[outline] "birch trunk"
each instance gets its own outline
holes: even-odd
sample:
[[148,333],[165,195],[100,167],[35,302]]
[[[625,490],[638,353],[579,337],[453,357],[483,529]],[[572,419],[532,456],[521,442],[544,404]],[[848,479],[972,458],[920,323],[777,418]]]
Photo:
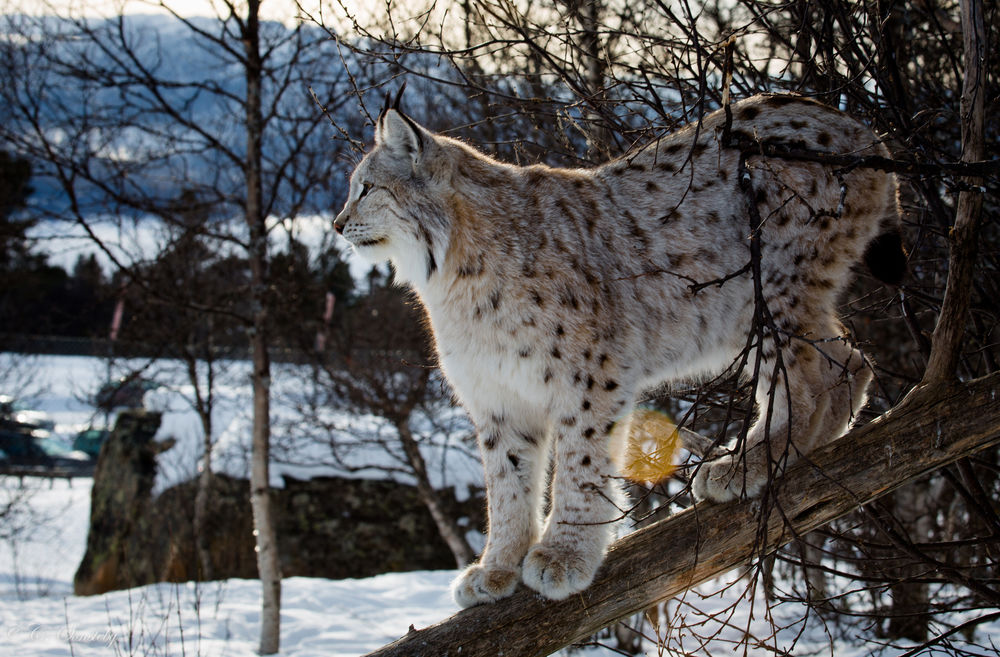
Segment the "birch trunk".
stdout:
[[261,171],[263,126],[261,91],[263,75],[259,35],[259,0],[248,0],[246,21],[241,24],[245,58],[246,82],[246,119],[247,147],[245,169],[247,191],[246,214],[250,238],[249,255],[251,274],[252,325],[249,330],[252,359],[253,416],[252,425],[252,453],[250,483],[258,568],[262,591],[262,603],[259,654],[265,655],[278,653],[280,646],[280,618],[281,574],[275,526],[271,504],[269,482],[270,422],[270,360],[268,351],[267,264],[267,229],[262,204],[262,180]]

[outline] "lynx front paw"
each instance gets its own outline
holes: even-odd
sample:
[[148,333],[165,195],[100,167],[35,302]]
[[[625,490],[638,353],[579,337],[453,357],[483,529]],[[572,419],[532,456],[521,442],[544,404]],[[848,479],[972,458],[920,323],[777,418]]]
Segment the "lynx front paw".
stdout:
[[761,472],[751,464],[748,468],[745,459],[730,454],[701,464],[692,483],[692,492],[697,500],[706,501],[725,502],[736,499],[757,497],[767,482],[766,472]]
[[519,581],[519,571],[515,568],[485,565],[476,563],[467,567],[459,576],[452,585],[453,598],[463,608],[485,603],[491,603],[511,595],[516,588]]
[[554,600],[562,600],[589,587],[603,558],[603,554],[599,552],[590,553],[567,546],[551,546],[541,543],[534,546],[525,557],[522,568],[524,583],[547,598]]

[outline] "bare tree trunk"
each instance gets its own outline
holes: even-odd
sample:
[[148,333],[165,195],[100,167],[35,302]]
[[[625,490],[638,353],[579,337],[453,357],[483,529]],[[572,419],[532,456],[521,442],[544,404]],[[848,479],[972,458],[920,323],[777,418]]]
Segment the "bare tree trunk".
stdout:
[[[891,569],[893,581],[889,588],[891,597],[891,607],[887,629],[888,637],[896,639],[904,638],[919,642],[926,640],[930,622],[928,584],[920,580],[929,568],[926,563],[911,559]],[[901,488],[892,495],[893,516],[897,522],[910,529],[910,533],[923,541],[930,541],[932,528],[929,515],[933,512],[933,502],[930,498],[930,484],[926,479]]]
[[189,354],[187,361],[189,379],[194,386],[196,410],[202,426],[203,436],[203,451],[194,504],[193,531],[199,570],[198,575],[199,579],[208,580],[214,579],[214,572],[208,538],[207,515],[212,483],[211,463],[213,443],[212,413],[214,389],[214,367],[210,356],[206,359],[207,377],[204,396],[202,392],[197,371],[197,360],[193,354]]
[[[938,380],[955,376],[960,356],[976,260],[977,238],[983,202],[983,180],[978,178],[965,178],[967,189],[959,193],[955,222],[950,234],[949,272],[944,299],[933,337],[931,354],[924,377],[925,381]],[[985,116],[987,37],[981,0],[960,0],[965,68],[961,104],[962,140],[962,162],[981,161],[985,156]]]
[[[270,362],[262,325],[255,323],[258,330],[251,338],[253,370],[253,413],[251,474],[250,478],[251,500],[256,538],[258,569],[262,590],[261,631],[259,653],[263,655],[278,653],[280,644],[280,616],[281,574],[275,526],[270,496],[269,477],[269,447],[270,437],[269,414]],[[253,266],[255,279],[262,274],[257,272],[263,263],[258,263]],[[258,316],[264,315],[264,311],[259,311]]]
[[[203,464],[198,478],[194,506],[193,530],[195,541],[195,547],[198,559],[198,580],[211,580],[215,577],[206,522],[213,478],[210,466],[210,451],[203,456]],[[206,436],[205,443],[210,442],[210,438]],[[206,444],[206,449],[211,449]]]
[[425,462],[420,452],[419,447],[409,428],[407,418],[394,420],[405,454],[416,477],[418,494],[430,513],[442,538],[448,546],[455,558],[457,567],[461,568],[474,560],[475,556],[461,529],[443,508],[439,495],[430,482]]
[[263,127],[261,104],[262,64],[259,47],[259,0],[248,0],[246,21],[242,25],[242,39],[245,51],[247,152],[246,157],[246,218],[250,235],[249,256],[251,272],[252,324],[250,332],[253,371],[252,376],[253,400],[251,485],[251,499],[256,537],[258,569],[262,590],[262,603],[259,653],[265,655],[278,653],[280,645],[280,616],[281,574],[274,518],[272,512],[269,483],[270,417],[270,362],[267,337],[268,321],[267,294],[267,239],[266,218],[263,213],[261,168]]
[[[824,553],[821,548],[811,544],[806,539],[799,543],[800,552],[807,590],[806,599],[814,606],[829,608],[830,604],[828,600],[827,585],[825,573],[820,567]],[[811,540],[822,540],[819,536],[813,535]]]
[[598,0],[592,0],[582,3],[569,3],[570,8],[580,27],[579,57],[582,61],[584,73],[583,78],[587,87],[584,91],[587,99],[587,134],[589,146],[589,156],[595,161],[605,159],[611,154],[615,143],[613,133],[601,113],[607,102],[605,83],[606,67],[602,41],[600,36],[602,12],[604,4]]

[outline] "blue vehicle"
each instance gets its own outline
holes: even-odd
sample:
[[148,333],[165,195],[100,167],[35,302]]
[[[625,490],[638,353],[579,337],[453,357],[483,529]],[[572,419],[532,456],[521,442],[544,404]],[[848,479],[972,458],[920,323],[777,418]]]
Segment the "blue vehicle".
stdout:
[[5,456],[0,462],[0,471],[8,474],[49,476],[53,475],[64,476],[89,476],[93,474],[95,462],[87,453],[72,449],[56,439],[47,437],[38,438],[27,432],[5,429],[0,429],[0,451]]
[[72,445],[73,449],[86,453],[92,458],[96,460],[103,444],[107,439],[111,432],[106,429],[89,428],[78,433],[74,439]]

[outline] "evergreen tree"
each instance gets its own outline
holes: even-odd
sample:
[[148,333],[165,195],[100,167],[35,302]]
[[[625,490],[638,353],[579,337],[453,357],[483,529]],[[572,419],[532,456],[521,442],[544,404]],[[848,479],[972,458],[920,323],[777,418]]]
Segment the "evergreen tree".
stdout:
[[17,266],[28,257],[29,251],[27,231],[33,224],[32,220],[17,217],[18,211],[24,207],[32,191],[29,182],[31,175],[31,167],[28,161],[0,150],[0,271],[6,272]]

